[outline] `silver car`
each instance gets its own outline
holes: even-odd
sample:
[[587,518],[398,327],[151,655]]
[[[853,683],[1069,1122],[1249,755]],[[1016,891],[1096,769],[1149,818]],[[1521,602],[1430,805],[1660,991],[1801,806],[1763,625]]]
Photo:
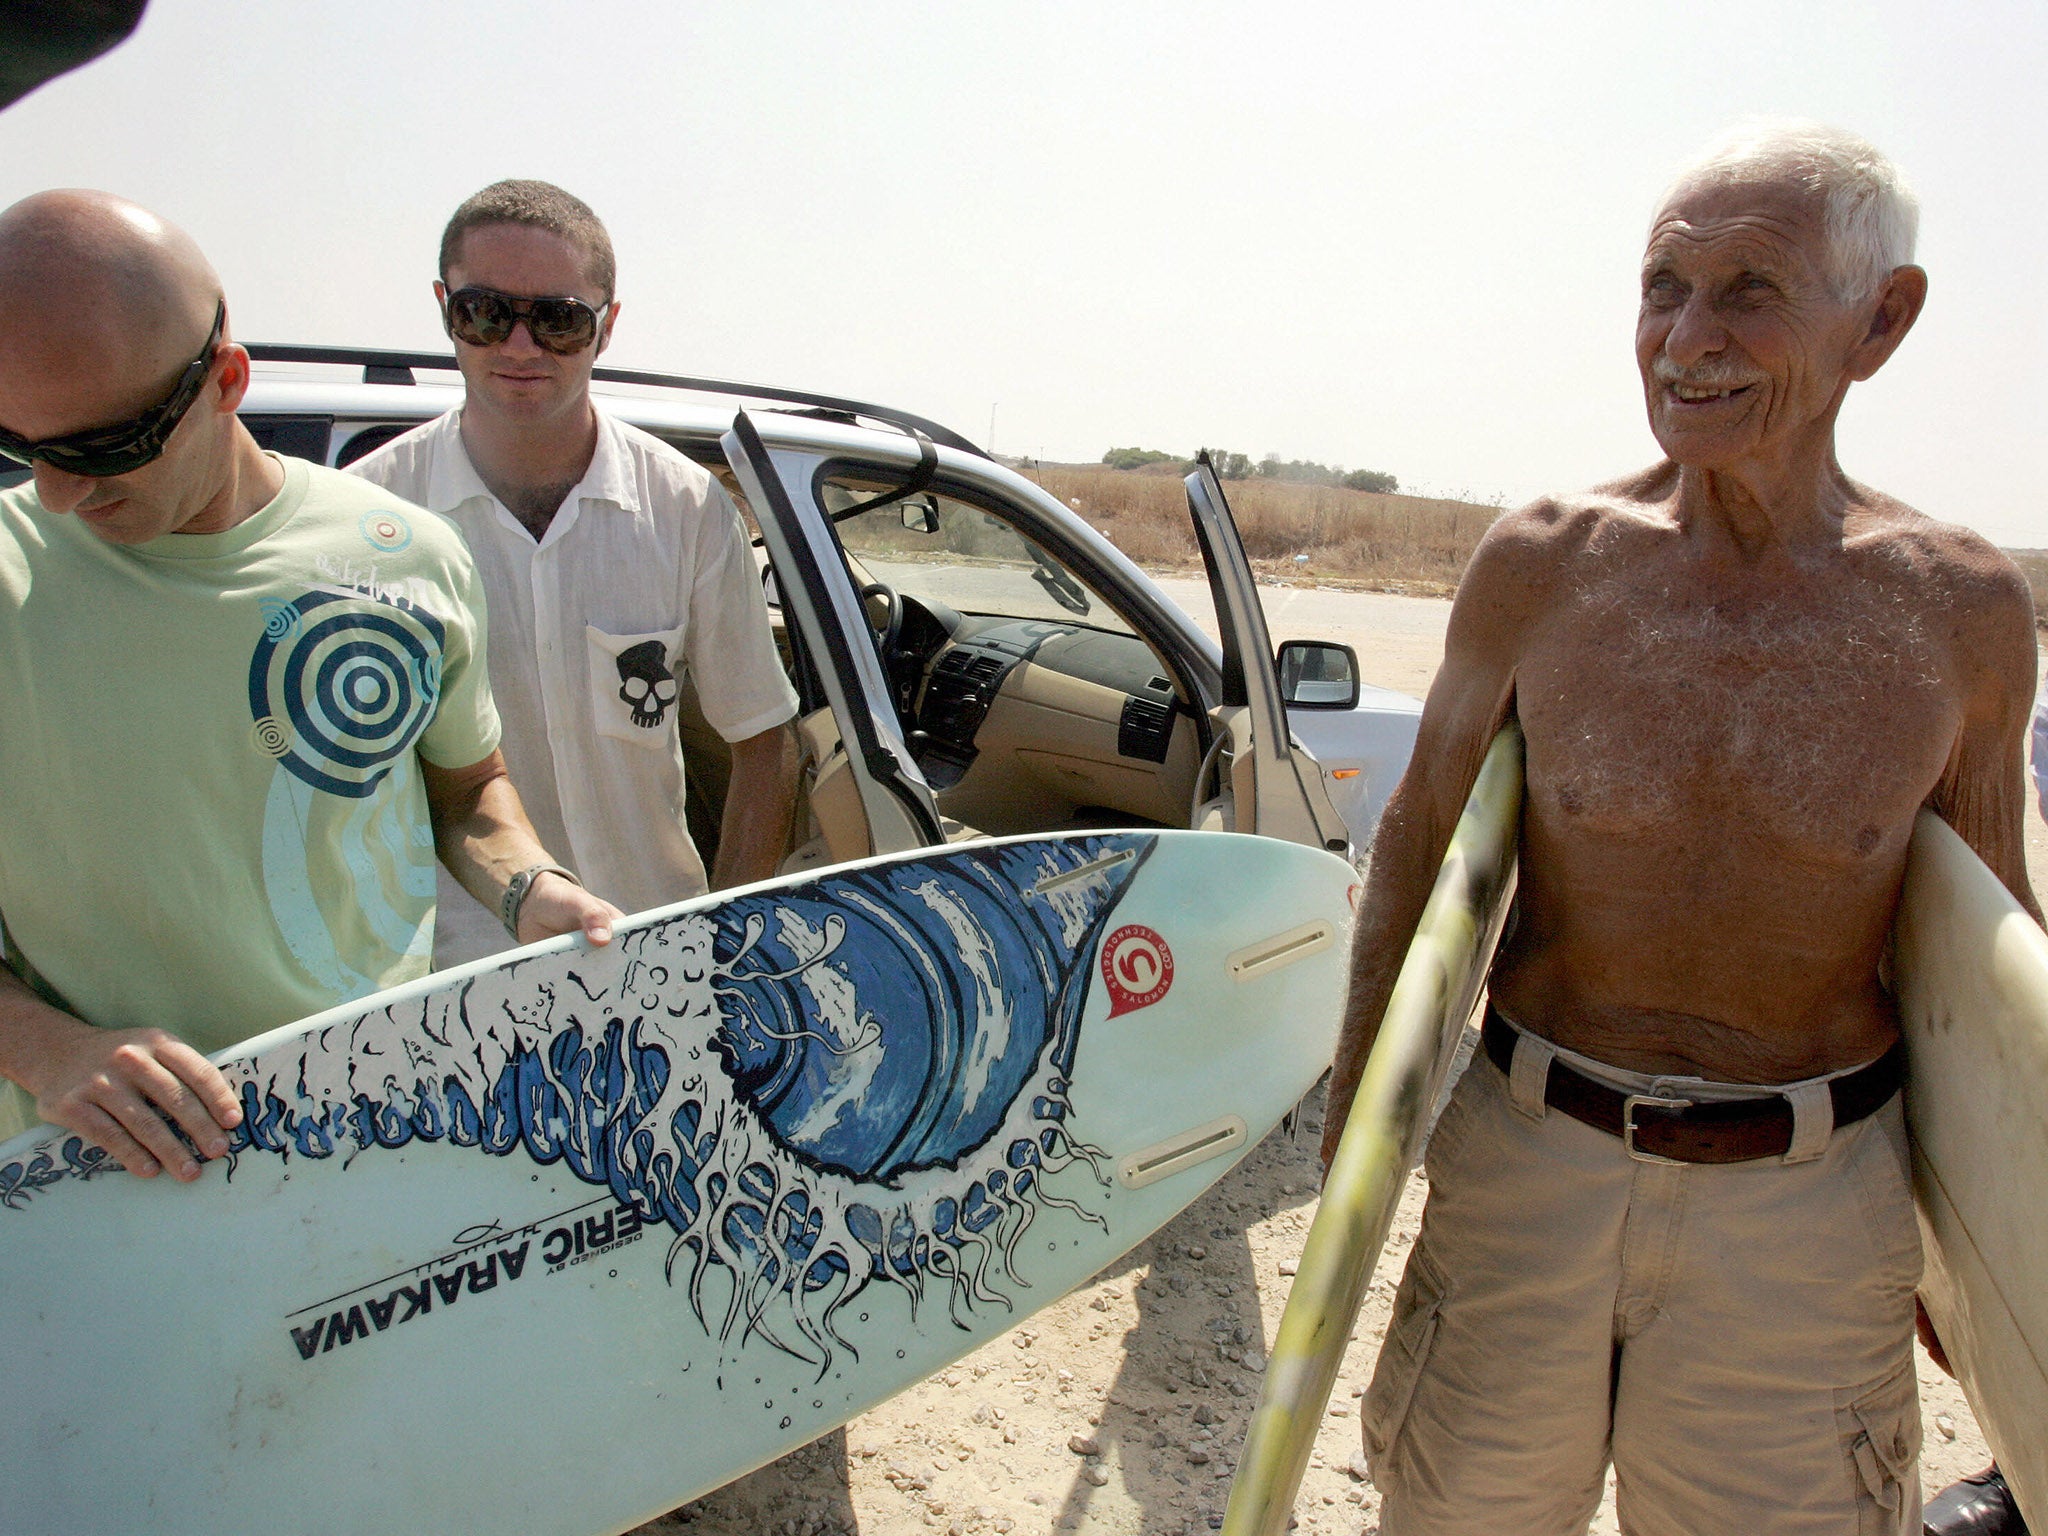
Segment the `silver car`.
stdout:
[[[1256,586],[1219,483],[1205,464],[1186,477],[1188,501],[1215,601],[1220,645],[1122,553],[1056,498],[948,429],[900,411],[797,392],[600,368],[595,375],[600,407],[670,443],[720,477],[752,520],[778,641],[800,697],[804,797],[788,871],[973,836],[1132,825],[1253,832],[1360,856],[1413,747],[1421,704],[1405,695],[1361,685],[1351,649],[1322,642],[1270,643]],[[240,414],[264,446],[329,464],[345,464],[461,401],[449,356],[257,345],[249,349],[259,365]],[[724,745],[685,701],[683,728],[691,781],[691,829],[708,861],[713,856],[728,770]]]

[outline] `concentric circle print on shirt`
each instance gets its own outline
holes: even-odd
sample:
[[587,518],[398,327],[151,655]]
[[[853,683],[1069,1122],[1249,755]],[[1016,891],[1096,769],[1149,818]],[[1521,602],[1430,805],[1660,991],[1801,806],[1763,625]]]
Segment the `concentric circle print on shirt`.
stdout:
[[390,510],[363,514],[358,524],[361,535],[374,549],[387,554],[401,552],[411,544],[413,535],[410,525],[405,518]]
[[295,600],[296,622],[285,622],[277,609],[266,611],[263,633],[252,656],[249,678],[254,744],[295,776],[318,789],[347,798],[366,798],[431,721],[438,695],[445,631],[439,619],[418,609],[361,595],[314,591]]

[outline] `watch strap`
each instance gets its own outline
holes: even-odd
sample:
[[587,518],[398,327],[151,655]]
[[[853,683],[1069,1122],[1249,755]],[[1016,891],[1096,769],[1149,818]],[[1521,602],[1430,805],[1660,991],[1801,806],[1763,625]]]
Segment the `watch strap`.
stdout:
[[508,883],[501,898],[499,915],[507,931],[517,940],[517,925],[521,909],[533,883],[543,874],[556,874],[580,887],[582,883],[572,871],[557,863],[541,861],[516,873]]

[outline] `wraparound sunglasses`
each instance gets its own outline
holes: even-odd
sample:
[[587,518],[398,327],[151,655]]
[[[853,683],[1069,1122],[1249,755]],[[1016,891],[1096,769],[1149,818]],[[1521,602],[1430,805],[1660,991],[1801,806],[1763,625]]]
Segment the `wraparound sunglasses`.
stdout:
[[444,307],[444,322],[451,337],[470,345],[484,347],[497,345],[509,338],[519,320],[524,320],[535,343],[549,352],[567,356],[581,351],[593,343],[611,303],[597,309],[574,297],[522,297],[472,285],[448,293]]
[[224,299],[219,305],[205,345],[185,369],[168,397],[159,405],[127,421],[33,442],[0,428],[0,455],[26,465],[41,461],[58,470],[75,475],[99,478],[129,473],[155,461],[200,392],[208,376],[224,330]]

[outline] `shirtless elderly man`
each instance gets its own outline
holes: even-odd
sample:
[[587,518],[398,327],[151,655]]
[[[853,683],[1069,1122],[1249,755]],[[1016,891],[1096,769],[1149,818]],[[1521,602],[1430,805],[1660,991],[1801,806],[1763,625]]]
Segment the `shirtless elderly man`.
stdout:
[[1911,1346],[1921,1257],[1907,1177],[1896,1010],[1883,979],[1887,940],[1915,814],[1925,805],[1946,817],[2038,918],[2021,856],[2022,756],[2035,659],[2031,603],[2021,575],[1992,546],[1847,478],[1834,459],[1834,424],[1847,390],[1889,359],[1923,307],[1927,278],[1911,264],[1915,206],[1890,165],[1868,143],[1831,130],[1784,124],[1732,139],[1679,178],[1654,219],[1642,267],[1637,353],[1652,429],[1667,458],[1639,475],[1503,517],[1477,550],[1459,593],[1410,770],[1388,805],[1368,882],[1330,1104],[1347,1107],[1438,863],[1491,737],[1512,716],[1528,744],[1518,912],[1493,968],[1484,1048],[1461,1081],[1429,1145],[1430,1200],[1362,1416],[1386,1534],[1583,1531],[1614,1461],[1623,1529],[1635,1532],[1918,1532],[1918,1420]]
[[446,523],[350,476],[261,451],[234,414],[249,383],[249,357],[232,339],[219,280],[189,237],[144,210],[100,192],[50,192],[0,212],[0,452],[33,468],[33,482],[0,493],[0,1044],[0,1135],[43,1118],[89,1138],[135,1174],[198,1178],[200,1157],[221,1156],[241,1112],[206,1052],[429,971],[436,851],[477,898],[494,904],[524,942],[576,930],[603,944],[619,911],[566,878],[536,840],[498,752],[499,723],[484,674],[482,593],[469,555]]

